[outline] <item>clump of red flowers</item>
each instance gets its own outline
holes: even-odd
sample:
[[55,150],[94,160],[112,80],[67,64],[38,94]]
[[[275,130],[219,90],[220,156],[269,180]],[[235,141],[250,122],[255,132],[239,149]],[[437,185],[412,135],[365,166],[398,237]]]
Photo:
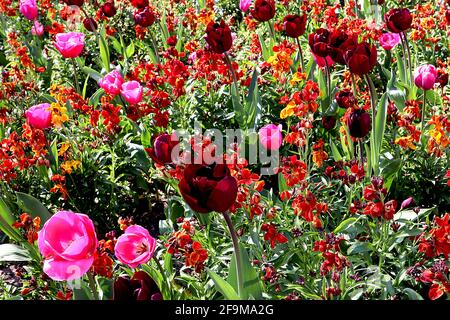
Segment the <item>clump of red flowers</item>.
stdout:
[[38,232],[40,228],[40,225],[41,221],[40,217],[36,217],[32,218],[29,214],[25,213],[24,213],[20,215],[20,220],[14,223],[13,224],[12,226],[17,229],[21,229],[25,232],[25,236],[27,240],[30,244],[34,244],[34,243],[38,238]]

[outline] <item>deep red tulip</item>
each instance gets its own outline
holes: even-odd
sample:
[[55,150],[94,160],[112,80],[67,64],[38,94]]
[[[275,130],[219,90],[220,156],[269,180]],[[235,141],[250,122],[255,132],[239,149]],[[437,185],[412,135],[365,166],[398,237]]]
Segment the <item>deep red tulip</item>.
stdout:
[[231,48],[232,44],[232,38],[231,31],[228,25],[222,20],[218,23],[210,22],[207,27],[206,32],[206,37],[205,39],[212,51],[217,52],[215,53],[221,54],[227,51]]
[[131,5],[136,8],[141,9],[147,7],[149,5],[149,1],[147,0],[131,0]]
[[347,120],[347,127],[348,125],[350,135],[354,138],[362,138],[366,136],[369,132],[371,128],[371,120],[370,116],[367,112],[362,109],[355,109],[350,115]]
[[388,29],[392,32],[396,33],[400,33],[405,31],[411,28],[412,20],[412,16],[409,10],[405,8],[403,9],[392,9],[388,12],[385,15],[385,21]]
[[97,29],[98,26],[96,20],[92,18],[86,18],[83,20],[83,24],[85,28],[85,29],[92,32]]
[[323,58],[329,56],[330,52],[330,48],[328,44],[329,43],[329,39],[330,33],[327,29],[319,28],[313,33],[309,35],[308,40],[311,51],[316,55]]
[[300,16],[298,15],[287,15],[284,19],[284,30],[286,34],[288,37],[297,38],[305,33],[306,23],[306,14],[304,14]]
[[117,10],[114,4],[114,2],[110,1],[112,2],[107,2],[105,3],[100,7],[103,14],[107,17],[112,17],[116,14]]
[[162,296],[160,290],[155,282],[145,271],[139,271],[134,273],[131,279],[127,276],[121,276],[116,279],[114,283],[113,292],[113,300],[120,300],[133,301],[137,300],[141,301],[154,300],[162,300]]
[[263,22],[267,21],[271,19],[275,16],[275,1],[273,0],[256,0],[254,4],[254,8],[255,9],[251,10],[252,17],[258,21]]
[[322,119],[322,123],[323,127],[327,130],[330,130],[334,128],[336,123],[336,118],[333,116],[323,116]]
[[150,157],[157,163],[161,165],[164,165],[172,163],[176,159],[172,159],[172,153],[173,149],[177,146],[178,140],[175,134],[169,135],[171,134],[164,133],[159,135],[154,139],[153,148],[147,148],[146,150]]
[[142,27],[150,27],[155,21],[155,15],[154,13],[149,7],[145,7],[145,8],[137,10],[134,14],[134,20],[136,24]]
[[446,12],[446,16],[445,14],[446,18],[447,24],[450,24],[450,9],[447,9]]
[[339,107],[347,109],[348,108],[352,107],[356,104],[356,100],[351,90],[345,89],[340,91],[335,94],[335,99]]
[[84,0],[62,0],[68,5],[75,5],[80,7],[84,4]]
[[346,51],[351,47],[356,45],[357,41],[356,37],[349,37],[346,33],[336,30],[331,33],[328,43],[329,49],[329,54],[334,61],[340,64],[345,65],[344,57],[343,56]]
[[377,52],[376,48],[373,44],[369,45],[368,43],[364,42],[346,49],[348,50],[344,54],[344,60],[347,66],[350,70],[353,73],[361,76],[369,73],[373,69],[377,62]]
[[238,189],[236,179],[230,175],[227,165],[223,164],[204,165],[194,164],[190,164],[185,167],[183,177],[178,184],[180,192],[187,203],[194,211],[201,213],[207,213],[214,211],[223,213],[227,211],[234,203],[236,199]]

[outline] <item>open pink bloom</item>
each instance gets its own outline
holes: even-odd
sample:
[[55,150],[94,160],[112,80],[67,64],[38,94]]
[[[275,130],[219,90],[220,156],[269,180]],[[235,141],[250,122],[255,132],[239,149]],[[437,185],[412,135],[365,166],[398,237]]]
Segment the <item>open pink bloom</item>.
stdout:
[[270,150],[275,150],[279,149],[282,144],[283,140],[282,131],[282,125],[268,124],[260,129],[258,135],[259,133],[259,140],[262,146],[267,149]]
[[313,53],[312,53],[315,61],[320,68],[323,68],[327,66],[332,66],[334,63],[333,59],[329,56],[326,56],[326,58],[321,57],[316,55]]
[[117,240],[115,248],[115,255],[121,262],[132,268],[134,268],[149,261],[153,255],[156,245],[156,241],[149,233],[146,229],[138,225],[132,225],[127,228],[124,233]]
[[432,65],[423,65],[416,69],[414,73],[414,81],[417,87],[418,87],[424,90],[429,90],[433,88],[436,81],[437,76],[437,72],[436,68]]
[[37,5],[36,0],[20,0],[19,9],[21,13],[25,16],[25,18],[31,21],[35,20],[38,16],[38,9]]
[[121,92],[121,88],[124,81],[123,77],[122,76],[117,70],[113,70],[104,77],[103,78],[99,80],[99,86],[105,90],[108,94],[115,95],[119,94]]
[[253,1],[254,0],[240,0],[240,2],[239,7],[241,11],[246,12],[249,8],[251,5]]
[[87,215],[68,211],[59,211],[48,220],[38,234],[38,248],[44,258],[43,270],[48,276],[54,280],[61,281],[70,281],[82,277],[89,269],[92,265],[94,260],[94,256],[98,243],[93,223]]
[[50,109],[50,104],[46,103],[42,103],[44,104],[39,104],[31,107],[25,112],[25,116],[29,125],[34,128],[41,129],[46,129],[52,126],[52,113]]
[[127,102],[131,104],[135,104],[139,103],[142,99],[143,88],[142,87],[139,83],[139,82],[133,80],[133,81],[126,82],[122,84],[121,89],[121,94]]
[[81,53],[84,47],[84,39],[85,35],[83,33],[71,32],[66,33],[60,33],[56,34],[55,39],[56,39],[55,46],[58,51],[62,54],[64,58],[74,58],[78,57]]
[[384,49],[389,51],[390,50],[396,46],[401,40],[400,35],[397,33],[385,33],[381,35],[379,39],[380,44]]
[[42,24],[37,20],[36,21],[35,19],[34,24],[31,29],[32,34],[39,37],[43,35],[44,33],[44,28]]

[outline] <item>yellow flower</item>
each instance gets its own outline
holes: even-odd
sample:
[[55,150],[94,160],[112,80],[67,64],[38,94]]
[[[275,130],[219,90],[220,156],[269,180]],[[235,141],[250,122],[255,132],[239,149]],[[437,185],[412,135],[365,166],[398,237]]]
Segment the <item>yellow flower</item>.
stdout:
[[306,79],[306,75],[305,74],[300,72],[296,72],[295,74],[294,72],[292,79],[290,80],[290,84],[291,86],[295,86],[298,83]]
[[70,147],[70,143],[68,142],[63,142],[61,145],[61,146],[58,152],[58,156],[62,156]]
[[296,105],[294,101],[290,101],[287,105],[280,113],[280,118],[283,119],[284,119],[293,115],[294,115],[295,111]]
[[68,121],[69,119],[67,113],[67,108],[62,106],[58,103],[53,103],[51,104],[52,118],[52,122],[55,127],[58,128],[62,127],[63,123]]
[[77,160],[69,160],[71,161],[67,161],[61,164],[61,167],[64,173],[70,174],[75,170],[80,167],[81,167],[81,162]]

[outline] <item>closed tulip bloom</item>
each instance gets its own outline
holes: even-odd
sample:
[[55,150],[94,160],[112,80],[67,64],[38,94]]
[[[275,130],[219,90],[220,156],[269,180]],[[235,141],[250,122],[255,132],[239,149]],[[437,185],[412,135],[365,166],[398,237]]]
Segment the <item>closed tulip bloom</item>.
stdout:
[[371,128],[371,120],[370,116],[367,112],[362,109],[355,109],[350,115],[347,120],[347,127],[348,125],[350,135],[354,138],[362,138],[366,136],[369,132]]
[[334,30],[330,35],[328,41],[328,48],[330,57],[335,61],[341,65],[345,65],[344,55],[347,50],[351,47],[357,45],[357,38],[348,36],[347,34],[338,30]]
[[98,243],[93,223],[87,215],[68,211],[59,211],[48,220],[38,234],[38,247],[40,252],[44,258],[43,270],[51,279],[59,281],[69,281],[81,278],[90,268],[94,261],[94,255],[96,251]]
[[124,83],[124,80],[122,76],[117,70],[114,70],[109,73],[99,80],[99,86],[107,93],[114,96],[120,93],[122,88],[122,84]]
[[450,9],[447,9],[446,12],[445,16],[446,18],[447,24],[450,24]]
[[311,49],[312,52],[316,55],[323,58],[327,57],[330,53],[329,42],[330,32],[326,29],[322,28],[318,28],[315,32],[310,34],[308,38],[309,45]]
[[151,258],[154,252],[156,245],[156,241],[149,233],[146,229],[138,225],[132,225],[127,228],[124,233],[118,238],[114,249],[116,257],[124,264],[132,268],[135,268],[140,265],[148,262]]
[[97,22],[92,18],[85,18],[83,21],[83,25],[85,28],[87,30],[92,32],[98,28]]
[[284,19],[284,25],[283,23],[285,33],[288,37],[297,38],[305,33],[306,25],[306,14],[302,14],[304,15],[287,15]]
[[133,7],[140,9],[147,7],[149,5],[149,1],[147,0],[131,0],[131,3]]
[[[176,133],[170,134],[164,133],[159,135],[154,139],[153,148],[149,148],[145,150],[154,161],[160,165],[164,165],[172,163],[176,159],[172,159],[172,152],[174,148],[178,145],[178,139],[175,134]],[[177,156],[179,155],[174,155]]]
[[205,39],[208,44],[210,49],[216,53],[221,54],[229,50],[232,46],[232,36],[231,31],[228,25],[222,20],[218,23],[210,22],[207,27],[206,31],[206,35]]
[[412,20],[412,16],[409,10],[405,8],[403,9],[392,9],[388,12],[385,15],[385,21],[388,29],[392,32],[396,33],[400,33],[405,31],[411,28]]
[[68,5],[75,5],[80,7],[84,4],[84,0],[64,0],[64,2]]
[[322,124],[324,128],[324,129],[329,130],[333,129],[335,127],[336,123],[336,117],[332,116],[323,116],[322,119]]
[[339,107],[347,109],[348,108],[352,107],[356,104],[356,100],[351,90],[347,89],[345,89],[340,91],[335,94],[335,99]]
[[361,76],[369,73],[375,66],[377,62],[377,52],[376,47],[365,42],[364,42],[348,49],[347,50],[344,55],[344,59],[347,66],[350,70],[353,73]]
[[19,9],[23,16],[27,19],[31,21],[35,20],[38,16],[38,9],[37,5],[36,0],[20,0],[19,5]]
[[259,139],[260,143],[265,149],[270,150],[278,150],[282,144],[283,140],[282,131],[282,125],[268,124],[261,128],[258,133],[259,135]]
[[107,17],[112,17],[116,14],[117,10],[115,6],[113,1],[109,1],[105,3],[104,3],[100,8],[103,14]]
[[84,47],[84,39],[85,35],[83,33],[71,32],[66,33],[60,33],[56,34],[55,39],[56,39],[55,44],[56,49],[62,54],[64,58],[76,58],[81,54]]
[[204,165],[194,164],[190,164],[185,167],[183,175],[178,185],[180,191],[184,199],[191,208],[193,210],[200,213],[208,213],[214,211],[222,213],[227,211],[234,203],[236,199],[238,189],[236,179],[230,175],[227,165],[223,164]]
[[34,128],[41,129],[46,129],[52,127],[52,113],[50,109],[51,105],[47,103],[42,103],[44,104],[39,104],[34,106],[30,108],[25,112],[25,116],[27,120],[28,124]]
[[396,45],[400,43],[401,39],[398,33],[385,33],[381,35],[379,39],[380,44],[383,48],[384,49],[388,51],[395,47]]
[[44,33],[44,28],[42,24],[37,20],[35,20],[33,25],[31,29],[32,34],[39,37],[43,35]]
[[432,65],[423,65],[416,69],[414,73],[414,81],[417,87],[418,87],[424,90],[429,90],[433,88],[435,83],[436,83],[437,73],[437,69]]
[[139,103],[142,99],[143,89],[139,82],[133,80],[133,81],[126,82],[122,84],[121,89],[121,94],[127,102],[133,105]]
[[240,2],[239,6],[240,10],[244,12],[248,11],[248,10],[251,5],[253,1],[254,0],[240,0]]
[[276,12],[274,0],[256,0],[254,4],[254,9],[250,11],[253,17],[253,18],[260,22],[263,22],[268,21],[274,17]]
[[160,290],[155,282],[146,272],[142,271],[136,271],[131,278],[131,279],[127,276],[120,276],[114,281],[113,292],[113,300],[126,301],[137,301],[158,300],[162,300],[162,296]]
[[148,7],[146,7],[136,11],[134,14],[134,20],[136,24],[142,27],[150,27],[155,21],[155,15],[153,11]]
[[413,198],[412,197],[408,197],[408,198],[404,200],[401,204],[401,209],[406,209],[416,206],[416,204]]

